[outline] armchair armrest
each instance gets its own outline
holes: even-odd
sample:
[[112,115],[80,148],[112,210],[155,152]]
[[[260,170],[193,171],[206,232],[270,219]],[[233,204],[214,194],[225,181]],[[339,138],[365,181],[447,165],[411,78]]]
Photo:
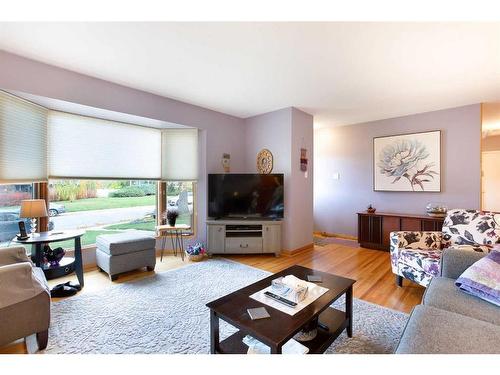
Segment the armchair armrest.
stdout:
[[23,262],[27,262],[31,263],[31,261],[26,253],[26,248],[19,246],[15,247],[0,248],[0,266],[3,266]]
[[21,262],[19,263],[11,264],[0,267],[0,309],[32,298],[43,292],[48,293],[48,291],[33,274],[33,268],[30,262]]
[[486,255],[487,253],[473,251],[467,250],[462,250],[453,248],[443,249],[441,264],[441,276],[449,278],[456,279],[469,267],[474,263]]
[[390,250],[391,266],[393,273],[398,274],[398,262],[401,249],[410,250],[441,250],[442,232],[432,231],[421,232],[411,231],[398,231],[390,233]]

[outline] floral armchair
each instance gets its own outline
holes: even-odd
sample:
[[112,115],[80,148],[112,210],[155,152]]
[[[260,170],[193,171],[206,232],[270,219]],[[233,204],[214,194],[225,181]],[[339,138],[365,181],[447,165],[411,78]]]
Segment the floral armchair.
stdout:
[[397,286],[402,286],[403,277],[424,286],[428,285],[433,276],[439,276],[441,269],[441,253],[444,248],[457,248],[480,252],[489,252],[494,244],[500,242],[500,214],[496,213],[473,210],[454,209],[449,211],[443,225],[442,232],[392,232],[390,236],[390,253],[392,270],[396,277]]

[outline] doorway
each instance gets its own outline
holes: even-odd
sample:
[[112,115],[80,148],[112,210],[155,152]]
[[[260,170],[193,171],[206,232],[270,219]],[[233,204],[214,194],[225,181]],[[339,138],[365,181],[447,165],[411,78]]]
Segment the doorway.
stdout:
[[481,154],[481,210],[500,212],[500,103],[482,103],[482,131]]

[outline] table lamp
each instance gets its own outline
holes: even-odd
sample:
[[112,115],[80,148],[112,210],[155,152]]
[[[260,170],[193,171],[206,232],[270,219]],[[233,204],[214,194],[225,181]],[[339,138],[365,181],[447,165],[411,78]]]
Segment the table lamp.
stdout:
[[44,217],[48,216],[45,200],[41,199],[31,199],[27,200],[21,200],[20,218],[30,218],[30,227],[31,225],[30,231],[32,238],[36,230],[37,223],[36,222],[37,218]]

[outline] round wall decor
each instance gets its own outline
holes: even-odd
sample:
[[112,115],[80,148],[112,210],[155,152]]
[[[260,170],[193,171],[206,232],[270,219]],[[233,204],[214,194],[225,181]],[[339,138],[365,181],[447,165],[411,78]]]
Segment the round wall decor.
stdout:
[[272,172],[273,166],[273,156],[271,152],[267,149],[263,149],[258,153],[257,158],[257,169],[259,173],[264,174],[269,174]]

